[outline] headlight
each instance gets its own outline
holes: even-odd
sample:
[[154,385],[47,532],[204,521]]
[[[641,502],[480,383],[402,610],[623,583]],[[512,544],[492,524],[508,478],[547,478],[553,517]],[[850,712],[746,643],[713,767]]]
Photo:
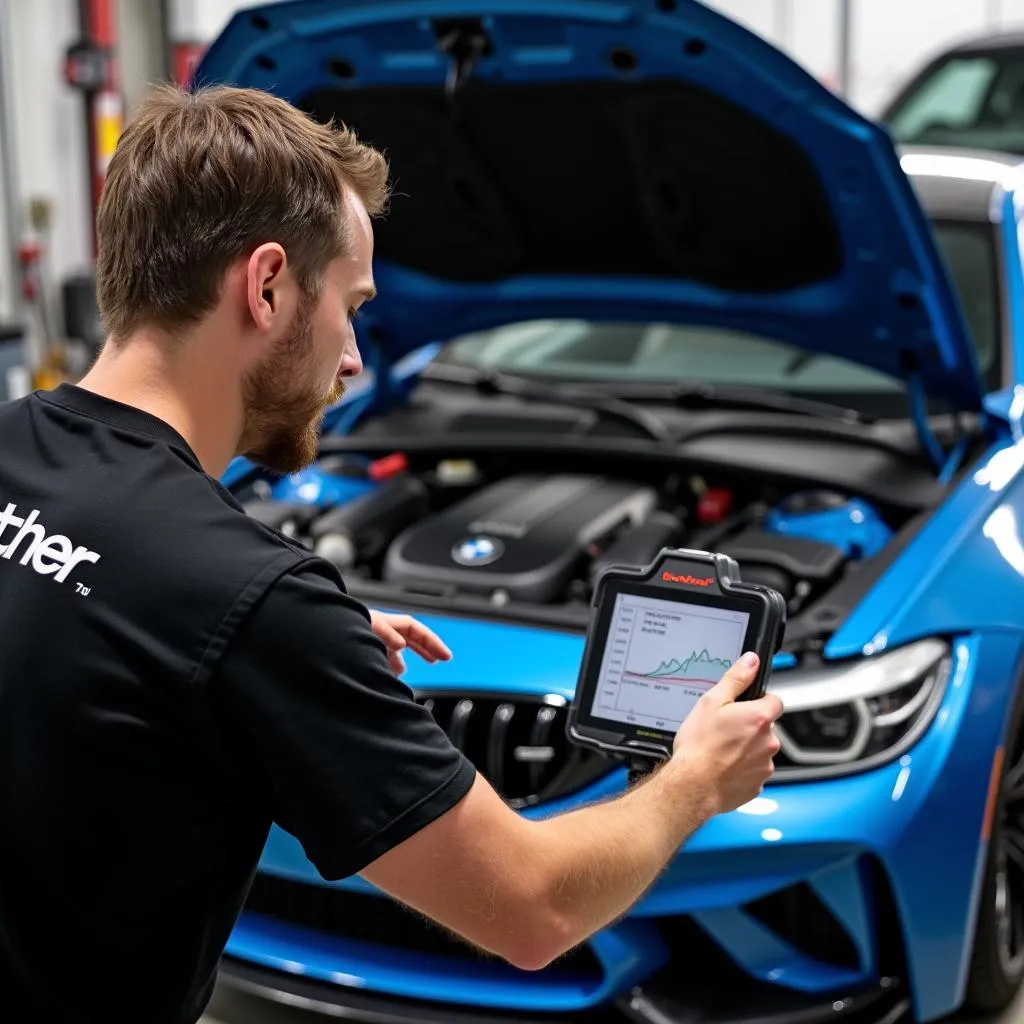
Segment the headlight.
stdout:
[[778,782],[840,774],[872,768],[899,755],[918,739],[928,726],[940,702],[948,679],[952,659],[949,645],[938,639],[925,639],[881,655],[778,673],[769,687],[783,700],[784,714],[776,726],[781,748],[776,760]]

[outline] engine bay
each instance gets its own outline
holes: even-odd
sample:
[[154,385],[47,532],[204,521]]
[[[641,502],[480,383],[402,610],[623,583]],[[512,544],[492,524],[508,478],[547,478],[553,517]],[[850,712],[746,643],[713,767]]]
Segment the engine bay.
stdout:
[[879,567],[907,515],[884,513],[863,498],[828,488],[775,488],[761,479],[708,479],[706,475],[608,464],[598,473],[593,466],[567,470],[511,458],[428,458],[397,451],[382,457],[343,454],[327,455],[310,468],[279,480],[255,479],[235,494],[248,513],[337,565],[353,594],[367,600],[533,620],[559,626],[585,625],[596,578],[607,565],[647,565],[663,547],[675,546],[717,551],[736,558],[745,581],[769,585],[785,597],[791,619],[786,641],[823,634],[844,618],[841,594],[857,576],[857,590],[874,565]]

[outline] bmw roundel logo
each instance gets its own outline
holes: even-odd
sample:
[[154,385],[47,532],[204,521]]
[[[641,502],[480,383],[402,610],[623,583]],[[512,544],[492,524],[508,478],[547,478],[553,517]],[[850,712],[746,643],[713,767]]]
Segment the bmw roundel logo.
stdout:
[[460,564],[467,566],[482,566],[493,562],[499,558],[503,552],[504,547],[501,541],[495,538],[480,536],[468,538],[457,543],[452,550],[452,558]]

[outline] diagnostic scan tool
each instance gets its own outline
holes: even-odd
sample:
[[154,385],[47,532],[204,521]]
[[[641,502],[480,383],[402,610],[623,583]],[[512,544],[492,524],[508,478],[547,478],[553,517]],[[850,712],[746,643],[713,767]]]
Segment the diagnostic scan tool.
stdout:
[[671,757],[675,733],[701,697],[746,650],[760,655],[759,675],[740,699],[755,699],[764,694],[774,654],[780,649],[785,629],[786,605],[781,595],[767,587],[741,583],[738,563],[723,555],[684,549],[663,549],[648,568],[609,568],[598,580],[593,599],[594,609],[574,698],[568,714],[568,737],[573,743],[646,765]]

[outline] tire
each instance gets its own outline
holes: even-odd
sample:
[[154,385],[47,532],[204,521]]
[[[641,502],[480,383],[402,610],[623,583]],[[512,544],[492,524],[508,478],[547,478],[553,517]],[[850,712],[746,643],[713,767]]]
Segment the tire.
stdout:
[[1024,981],[1024,687],[1019,687],[1008,725],[1004,749],[1004,756],[993,819],[964,1006],[967,1013],[990,1014],[1004,1010],[1013,1000]]

